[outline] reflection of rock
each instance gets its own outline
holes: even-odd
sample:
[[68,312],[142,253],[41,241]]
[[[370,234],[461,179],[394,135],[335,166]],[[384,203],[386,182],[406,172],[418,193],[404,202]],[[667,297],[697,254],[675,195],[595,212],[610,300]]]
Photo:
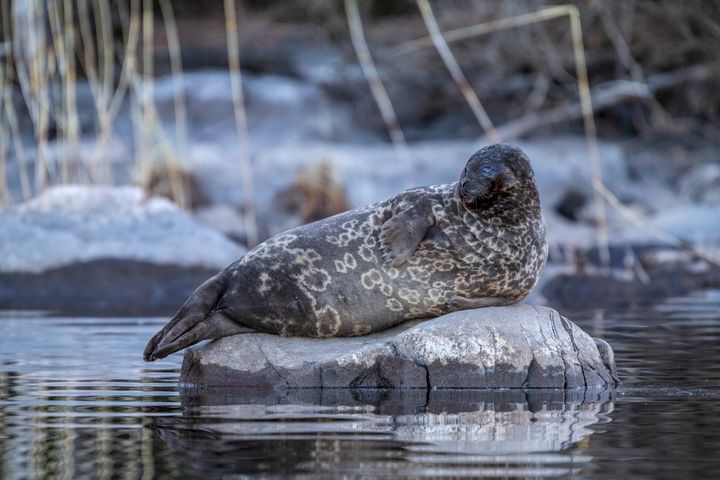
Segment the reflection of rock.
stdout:
[[[420,469],[427,475],[432,469],[460,463],[467,477],[479,477],[491,471],[493,475],[502,477],[525,472],[524,476],[566,475],[586,466],[593,459],[582,453],[592,434],[591,425],[607,420],[614,407],[609,392],[577,390],[397,390],[383,392],[382,397],[369,402],[349,389],[293,389],[283,393],[243,389],[213,391],[182,390],[186,416],[153,418],[154,431],[191,471],[202,471],[231,445],[274,449],[263,456],[271,459],[274,471],[294,472],[298,470],[332,472],[339,468],[349,472],[360,467],[365,473],[394,471],[399,475],[408,475]],[[288,437],[293,439],[293,448],[288,450],[273,448]],[[339,449],[344,455],[331,455]]]
[[220,386],[224,385],[282,387],[411,388],[415,387],[466,388],[546,388],[613,387],[615,383],[611,350],[600,340],[600,351],[594,340],[572,323],[550,308],[515,305],[510,307],[477,309],[458,312],[422,322],[409,323],[384,332],[361,337],[323,339],[287,338],[265,334],[243,334],[218,340],[197,351],[189,349],[183,365],[181,383]]
[[243,254],[243,249],[211,229],[204,227],[167,200],[158,198],[145,199],[141,190],[133,187],[65,186],[50,189],[36,198],[0,215],[0,308],[56,309],[66,311],[93,311],[118,312],[147,308],[144,312],[168,313],[177,308],[200,282]]

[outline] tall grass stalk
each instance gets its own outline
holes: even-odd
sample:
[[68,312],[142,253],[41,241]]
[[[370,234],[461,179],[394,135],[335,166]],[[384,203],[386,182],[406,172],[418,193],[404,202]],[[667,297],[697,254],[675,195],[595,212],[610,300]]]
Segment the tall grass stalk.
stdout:
[[[597,241],[602,265],[609,265],[609,251],[605,205],[605,201],[636,227],[664,243],[688,249],[699,257],[712,264],[720,265],[720,257],[701,247],[690,244],[650,224],[621,202],[605,185],[602,178],[602,167],[599,153],[597,136],[586,65],[579,10],[573,5],[558,5],[537,11],[447,31],[443,34],[445,41],[449,43],[494,32],[564,17],[568,17],[570,22],[577,86],[579,93],[589,159],[591,166],[592,186],[596,196],[595,204],[597,220]],[[401,43],[388,49],[389,56],[401,55],[431,45],[433,40],[431,35]],[[633,67],[633,76],[644,82],[643,74]],[[630,66],[634,66],[634,59],[629,59]]]
[[79,153],[79,120],[76,101],[76,89],[77,77],[75,65],[75,35],[73,19],[73,2],[69,0],[54,0],[48,3],[48,11],[49,23],[52,35],[56,61],[62,90],[61,97],[61,106],[58,111],[53,112],[53,118],[61,133],[65,144],[58,159],[60,163],[60,183],[69,183],[74,176],[70,170]]
[[[163,18],[170,58],[173,86],[175,119],[175,138],[176,144],[175,155],[186,151],[187,141],[187,118],[185,102],[183,75],[180,43],[173,11],[169,0],[160,0],[159,4]],[[166,168],[170,174],[171,188],[173,192],[173,196],[182,207],[188,208],[191,204],[191,191],[186,189],[178,174],[179,170],[168,164]],[[168,156],[168,160],[175,161],[174,157]]]
[[136,129],[138,142],[136,150],[136,155],[138,159],[138,168],[140,176],[148,175],[153,166],[152,155],[154,148],[153,138],[155,133],[154,84],[153,78],[154,64],[154,47],[153,43],[154,31],[154,13],[152,0],[142,0],[142,67],[141,74],[136,78],[135,86],[137,111],[139,115],[136,124]]
[[[104,183],[113,183],[113,173],[111,161],[106,152],[108,144],[112,135],[112,126],[113,118],[110,114],[110,105],[114,90],[115,60],[115,50],[112,35],[112,27],[110,6],[107,0],[96,0],[91,4],[92,10],[92,17],[86,0],[78,3],[78,16],[82,42],[82,54],[80,58],[84,60],[83,66],[88,80],[88,85],[92,94],[99,128],[97,134],[96,146],[92,156],[89,160],[90,165],[85,167],[91,172],[92,181]],[[96,37],[100,46],[96,49]]]
[[417,4],[419,8],[433,44],[437,50],[451,75],[464,97],[489,140],[494,143],[498,143],[501,139],[487,113],[479,99],[464,75],[457,61],[451,51],[440,29],[428,0],[417,0]]
[[258,233],[255,212],[253,184],[253,171],[246,110],[242,88],[242,77],[240,65],[238,36],[237,31],[237,16],[234,0],[224,0],[224,7],[226,27],[226,35],[231,91],[233,101],[235,122],[238,137],[240,144],[240,168],[242,180],[244,197],[244,216],[247,242],[250,248],[258,244]]
[[159,2],[166,32],[168,48],[170,53],[170,58],[174,95],[176,138],[179,144],[183,144],[186,142],[187,132],[187,117],[185,101],[185,91],[184,87],[181,48],[175,19],[172,7],[169,0],[160,0]]
[[[0,207],[4,208],[8,206],[12,203],[12,196],[9,187],[7,175],[6,141],[6,128],[4,123],[0,121]],[[0,88],[4,88],[4,82],[0,81]],[[2,98],[0,96],[0,103],[2,102]]]
[[123,40],[124,46],[121,65],[121,70],[118,82],[109,107],[108,114],[112,119],[116,118],[133,79],[137,78],[137,52],[141,27],[140,0],[130,0],[129,12],[127,14],[123,8],[118,11],[123,32]]
[[345,6],[352,43],[362,70],[386,126],[397,157],[406,173],[406,177],[410,179],[412,172],[412,166],[405,138],[394,109],[382,82],[365,39],[364,31],[356,0],[345,0]]
[[610,260],[607,220],[605,205],[600,192],[605,189],[602,176],[602,167],[599,152],[596,127],[594,117],[583,42],[579,11],[575,5],[567,5],[570,22],[578,89],[581,102],[581,107],[588,151],[591,167],[592,184],[595,195],[595,206],[597,226],[596,231],[600,259],[603,266],[609,266]]
[[[443,37],[448,44],[458,41],[508,29],[541,22],[557,18],[568,16],[567,6],[560,5],[541,9],[537,11],[498,19],[469,26],[450,30],[443,32]],[[388,56],[400,56],[433,45],[433,41],[431,36],[423,37],[400,43],[387,49]]]
[[[17,117],[12,99],[12,89],[8,87],[14,77],[14,65],[12,51],[12,44],[10,51],[5,51],[4,59],[0,64],[0,76],[3,82],[2,97],[2,101],[3,107],[0,111],[0,120],[7,120],[12,140],[21,191],[22,198],[26,199],[30,197],[32,193],[30,182],[30,175],[22,142],[20,137]],[[2,23],[3,31],[6,36],[2,41],[6,47],[11,41],[11,33],[13,30],[11,18],[12,14],[11,0],[0,0],[0,14],[2,17]]]
[[[137,159],[142,153],[138,152],[139,139],[141,134],[138,128],[140,117],[141,79],[139,73],[138,47],[140,42],[142,23],[142,9],[141,0],[130,0],[128,11],[122,8],[118,10],[122,33],[123,51],[119,78],[107,112],[109,118],[116,119],[126,97],[128,97],[131,117],[133,121],[135,144],[136,150],[134,154]],[[131,169],[137,169],[139,162],[128,165],[128,174],[138,174]]]
[[101,180],[106,183],[113,183],[113,172],[111,158],[106,152],[108,144],[112,136],[112,128],[113,118],[108,114],[114,88],[115,64],[115,52],[112,34],[111,14],[109,8],[109,0],[97,0],[97,6],[94,10],[96,21],[96,25],[100,30],[99,36],[102,47],[98,49],[99,55],[98,61],[102,71],[101,88],[101,94],[96,104],[100,128],[100,132],[95,155],[95,162],[98,162]]
[[[448,43],[497,31],[536,23],[567,16],[570,20],[577,86],[580,98],[589,160],[591,167],[592,186],[595,193],[595,203],[597,222],[596,235],[602,266],[608,266],[610,259],[605,203],[602,199],[602,192],[606,190],[602,178],[602,170],[586,65],[579,11],[574,5],[559,5],[529,13],[453,30],[441,33],[427,0],[417,0],[430,36],[401,44],[391,49],[392,54],[405,53],[430,44],[434,44],[454,78],[463,91],[471,108],[475,103],[476,96],[465,79],[449,49]],[[484,110],[474,110],[479,121]],[[495,131],[495,141],[499,141],[499,137]],[[489,138],[491,133],[487,130]]]
[[35,164],[35,189],[40,192],[46,185],[48,177],[47,141],[49,113],[48,70],[48,57],[46,24],[44,18],[43,2],[38,0],[29,0],[25,2],[13,2],[11,13],[13,19],[12,24],[12,47],[17,74],[23,96],[31,117],[37,149],[37,158]]

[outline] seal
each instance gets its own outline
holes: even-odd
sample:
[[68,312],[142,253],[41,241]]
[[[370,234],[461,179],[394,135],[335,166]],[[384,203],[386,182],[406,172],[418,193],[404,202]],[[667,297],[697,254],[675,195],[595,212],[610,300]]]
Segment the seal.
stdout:
[[457,182],[410,189],[390,199],[289,230],[268,239],[200,286],[171,320],[149,342],[143,354],[146,362],[158,359],[205,339],[249,332],[263,332],[288,336],[333,337],[362,335],[386,329],[411,319],[432,317],[462,309],[508,305],[523,299],[536,283],[548,255],[538,193],[529,160],[521,149],[507,144],[497,144],[480,149],[468,161]]

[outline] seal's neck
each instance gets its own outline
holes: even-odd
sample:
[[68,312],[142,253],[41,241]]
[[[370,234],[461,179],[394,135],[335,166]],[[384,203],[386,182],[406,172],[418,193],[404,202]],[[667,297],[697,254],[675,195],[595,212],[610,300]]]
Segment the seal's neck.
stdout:
[[515,189],[511,192],[500,192],[490,200],[478,203],[472,206],[466,206],[459,196],[458,186],[456,186],[454,196],[461,214],[466,213],[470,214],[475,221],[494,225],[515,226],[523,225],[541,218],[539,195],[533,181],[519,188]]

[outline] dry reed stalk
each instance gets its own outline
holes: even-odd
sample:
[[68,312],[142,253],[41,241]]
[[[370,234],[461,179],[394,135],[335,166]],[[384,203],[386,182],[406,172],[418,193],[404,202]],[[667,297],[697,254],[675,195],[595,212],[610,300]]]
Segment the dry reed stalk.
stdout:
[[168,47],[170,54],[170,60],[174,92],[176,139],[181,146],[186,142],[187,136],[187,115],[185,101],[182,60],[180,44],[176,23],[172,7],[169,0],[160,0],[159,2],[166,30]]
[[38,1],[34,6],[34,31],[37,35],[35,41],[36,53],[32,59],[30,73],[31,86],[36,107],[36,138],[38,146],[38,158],[35,173],[35,187],[38,192],[44,190],[49,181],[50,173],[50,167],[48,159],[48,133],[50,106],[49,91],[50,76],[48,63],[52,55],[47,48],[47,33],[43,6],[43,2]]
[[[9,188],[9,184],[7,176],[6,126],[2,114],[5,108],[0,108],[0,208],[4,208],[12,204],[12,196]],[[5,71],[1,62],[0,63],[0,92],[4,92],[6,89],[6,80]],[[5,97],[3,94],[0,98],[0,106],[4,107]]]
[[[466,27],[450,30],[443,32],[443,37],[448,44],[461,40],[491,33],[493,32],[536,23],[562,17],[568,15],[567,10],[565,5],[559,5],[528,13],[510,17],[503,18]],[[391,47],[386,50],[386,54],[390,56],[403,55],[429,46],[433,44],[432,36],[426,36],[420,38],[401,43]]]
[[[7,175],[6,137],[6,130],[4,122],[0,121],[0,208],[6,208],[12,204],[12,195],[9,186]],[[4,81],[0,80],[0,88],[4,88]],[[0,96],[0,103],[2,102],[2,98]]]
[[[17,165],[22,197],[23,199],[27,199],[31,197],[32,193],[30,182],[30,175],[24,148],[17,118],[11,95],[12,92],[10,88],[4,88],[2,95],[4,108],[3,112],[10,128],[10,135],[12,139],[14,155]],[[1,77],[6,78],[6,73],[0,73]]]
[[601,162],[599,154],[598,142],[586,65],[585,52],[583,44],[579,10],[573,5],[566,5],[570,21],[573,49],[575,61],[578,88],[581,102],[588,153],[591,165],[592,185],[595,192],[595,207],[597,219],[597,235],[599,256],[602,266],[606,267],[610,265],[609,240],[605,204],[597,191],[604,187]]
[[226,27],[226,36],[231,89],[234,111],[236,129],[241,148],[240,153],[240,166],[245,204],[244,215],[246,234],[248,246],[253,247],[258,243],[258,232],[255,214],[253,184],[253,171],[246,110],[245,108],[239,54],[239,46],[237,30],[237,20],[235,4],[234,0],[224,0],[224,7]]
[[130,0],[129,17],[126,16],[123,9],[119,10],[123,32],[123,38],[124,48],[122,60],[120,76],[108,110],[108,115],[114,119],[117,115],[124,99],[130,87],[131,80],[137,73],[137,50],[139,39],[139,33],[141,21],[140,12],[140,0]]
[[[174,14],[169,0],[160,0],[159,3],[163,19],[170,56],[174,98],[176,141],[177,147],[172,155],[168,155],[166,159],[171,160],[180,152],[186,152],[187,124],[184,91],[182,63],[180,45]],[[184,181],[175,174],[170,177],[174,197],[183,208],[189,208],[192,203],[190,196],[192,192],[185,188]],[[168,165],[168,172],[180,172]]]
[[[139,92],[141,82],[138,71],[138,48],[142,21],[141,12],[141,0],[130,0],[128,13],[123,9],[118,9],[122,32],[123,51],[120,76],[108,110],[108,115],[112,118],[116,118],[126,96],[129,98],[130,112],[133,122],[135,141],[135,145],[138,146],[138,139],[141,134],[138,130],[138,124],[140,117]],[[129,175],[138,174],[131,170],[135,165],[126,164]]]
[[[671,245],[687,248],[700,258],[715,265],[720,265],[720,257],[702,248],[689,244],[670,234],[649,224],[621,202],[603,183],[602,178],[597,138],[585,59],[579,11],[574,5],[560,5],[527,14],[445,32],[445,38],[448,42],[455,41],[504,29],[548,20],[565,16],[569,16],[572,37],[578,87],[581,103],[581,109],[585,127],[586,140],[592,171],[592,186],[596,196],[596,214],[598,218],[598,243],[600,257],[604,267],[608,265],[610,260],[604,199],[614,208],[633,224],[655,238]],[[392,49],[392,53],[407,52],[426,45],[432,42],[432,36],[397,45]]]
[[73,2],[69,0],[62,0],[62,8],[59,0],[54,0],[48,3],[48,11],[49,23],[52,34],[56,61],[62,90],[60,111],[55,113],[54,117],[66,146],[71,151],[63,150],[59,159],[60,165],[60,183],[69,183],[72,177],[71,164],[77,157],[79,150],[79,120],[76,101],[76,89],[77,77],[75,67],[75,35],[73,19]]
[[406,173],[406,178],[410,178],[412,170],[411,162],[405,138],[399,123],[394,109],[382,82],[366,42],[361,18],[358,9],[356,0],[345,0],[345,6],[352,44],[358,58],[362,71],[377,105],[390,137],[397,157]]
[[107,183],[113,183],[112,162],[110,156],[106,155],[107,146],[112,135],[112,119],[109,114],[109,108],[114,89],[115,65],[115,50],[112,35],[112,25],[109,0],[97,0],[98,7],[94,9],[96,26],[100,26],[100,33],[102,48],[98,49],[99,56],[98,61],[102,68],[101,101],[96,102],[97,114],[100,126],[100,131],[95,156],[96,161],[99,165],[103,181]]
[[[98,122],[100,126],[100,132],[106,131],[108,122],[106,116],[102,113],[106,95],[102,78],[97,63],[102,63],[102,57],[108,58],[105,54],[97,50],[94,32],[101,36],[103,32],[97,32],[98,22],[91,22],[90,6],[87,4],[93,0],[79,0],[77,4],[77,13],[81,44],[81,53],[79,57],[86,76],[87,82],[93,101]],[[85,170],[90,173],[90,182],[100,182],[103,176],[100,163],[101,144],[105,139],[102,133],[98,135],[102,139],[98,144],[91,158],[83,158]],[[98,8],[93,8],[93,19],[97,14]]]
[[[454,72],[455,83],[467,85],[467,90],[472,91],[463,76],[457,76],[460,67],[450,67],[457,64],[448,47],[448,42],[456,41],[505,29],[536,23],[566,16],[570,19],[572,42],[576,71],[576,78],[580,99],[591,171],[593,189],[596,193],[595,199],[597,222],[597,240],[602,266],[608,266],[610,261],[605,205],[599,194],[600,187],[604,187],[591,99],[578,8],[572,5],[559,5],[526,14],[510,17],[468,27],[448,31],[443,34],[440,32],[429,4],[427,0],[416,0],[419,6],[429,32],[429,36],[398,45],[391,49],[391,55],[406,53],[425,46],[430,43],[435,45],[449,69]],[[473,91],[471,96],[466,98],[469,103],[474,95]],[[499,139],[496,132],[495,137]]]
[[433,44],[437,50],[456,84],[460,90],[486,135],[493,143],[497,143],[501,141],[500,137],[475,92],[470,85],[459,66],[440,30],[428,0],[417,0],[417,4],[419,8]]
[[[702,248],[689,244],[670,234],[649,224],[621,202],[603,183],[593,111],[586,66],[578,7],[571,5],[560,5],[540,11],[469,27],[449,31],[444,34],[447,41],[456,41],[502,29],[568,16],[570,20],[577,79],[589,156],[592,170],[592,186],[596,196],[596,214],[598,218],[598,243],[600,257],[604,267],[610,262],[606,218],[604,201],[606,201],[634,225],[659,240],[674,246],[687,248],[700,258],[715,265],[720,265],[720,257]],[[431,38],[424,38],[398,45],[392,49],[392,53],[407,52],[431,43]]]
[[[12,88],[2,88],[2,98],[3,108],[0,112],[0,120],[5,114],[10,130],[10,135],[13,144],[14,156],[17,166],[22,198],[27,200],[32,195],[29,170],[15,110],[12,98]],[[6,86],[14,76],[13,73],[14,64],[12,52],[6,52],[4,61],[0,63],[0,77]],[[11,19],[12,12],[9,1],[3,0],[0,4],[0,12],[4,34],[10,35],[13,30]],[[11,37],[2,39],[7,46],[11,41]]]
[[154,91],[153,74],[154,48],[153,44],[154,32],[154,13],[152,0],[142,0],[142,72],[138,79],[140,84],[139,109],[139,143],[137,147],[139,172],[150,172],[152,168],[152,159],[151,154],[153,150],[152,137],[156,123],[154,113],[153,103]]
[[258,243],[257,221],[255,217],[255,196],[253,192],[253,170],[250,146],[250,135],[247,122],[247,112],[245,108],[245,97],[242,90],[242,72],[240,68],[240,53],[237,30],[237,17],[234,0],[224,0],[225,16],[225,27],[228,55],[228,65],[230,69],[230,88],[232,95],[235,118],[235,126],[240,144],[240,174],[242,179],[245,202],[244,208],[245,230],[248,246],[253,247]]
[[[649,86],[642,68],[633,55],[624,35],[618,26],[613,20],[610,10],[606,4],[600,4],[600,17],[605,31],[621,63],[630,73],[632,80],[639,85]],[[643,99],[650,108],[654,120],[664,126],[671,126],[672,120],[653,93]]]
[[[110,112],[114,89],[115,65],[115,51],[112,35],[112,16],[108,0],[95,0],[92,9],[94,29],[91,29],[90,15],[86,3],[82,2],[83,7],[78,9],[78,15],[84,52],[85,66],[88,82],[93,98],[99,127],[96,144],[92,157],[92,170],[94,180],[106,183],[113,183],[113,173],[111,160],[106,154],[107,146],[112,135],[112,123],[114,119]],[[100,48],[95,49],[95,39],[93,31],[99,39]]]
[[658,240],[670,245],[687,249],[694,253],[698,257],[714,265],[720,266],[720,257],[705,249],[691,244],[676,237],[661,229],[651,225],[632,210],[626,206],[610,191],[602,184],[600,184],[597,191],[608,203],[639,229],[649,234]]
[[43,190],[49,177],[47,154],[49,111],[49,97],[48,92],[49,80],[48,61],[49,57],[46,42],[46,26],[42,2],[34,0],[29,0],[25,3],[13,3],[12,16],[12,33],[14,41],[12,45],[15,65],[22,93],[29,111],[37,144],[37,157],[35,165],[35,187],[37,191]]

